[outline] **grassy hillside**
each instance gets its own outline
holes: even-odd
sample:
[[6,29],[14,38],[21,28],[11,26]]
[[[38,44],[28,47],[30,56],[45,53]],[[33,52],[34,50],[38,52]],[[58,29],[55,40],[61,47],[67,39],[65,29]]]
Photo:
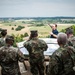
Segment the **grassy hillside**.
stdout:
[[[39,34],[39,37],[45,37],[49,36],[50,32],[51,32],[51,28],[47,25],[43,26],[39,26],[41,27],[34,26],[29,29],[32,30],[38,30]],[[71,26],[72,26],[72,24],[68,25],[69,24],[58,24],[58,27],[57,28],[59,32],[63,29],[65,29]]]
[[[24,34],[25,32],[29,34],[30,34],[30,30],[38,30],[39,36],[40,37],[45,37],[49,36],[50,32],[51,32],[51,28],[46,24],[48,23],[45,23],[45,21],[40,22],[39,20],[39,22],[34,20],[35,21],[31,20],[17,20],[11,21],[7,20],[9,21],[2,21],[0,25],[0,28],[5,29],[7,29],[8,34],[12,34],[16,35],[19,34]],[[66,28],[74,24],[57,24],[58,26],[58,31],[62,31],[61,30]],[[23,26],[26,28],[24,28],[19,31],[14,30],[19,26]],[[43,26],[37,26],[37,24],[43,24]],[[33,22],[35,23],[32,23]],[[13,28],[13,29],[12,30],[12,28]]]

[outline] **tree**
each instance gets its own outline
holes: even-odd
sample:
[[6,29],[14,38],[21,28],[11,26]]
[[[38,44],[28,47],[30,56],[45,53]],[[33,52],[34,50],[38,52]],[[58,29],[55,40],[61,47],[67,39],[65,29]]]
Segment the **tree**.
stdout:
[[27,37],[28,35],[28,33],[24,33],[24,37]]
[[12,30],[14,30],[13,26],[11,29]]

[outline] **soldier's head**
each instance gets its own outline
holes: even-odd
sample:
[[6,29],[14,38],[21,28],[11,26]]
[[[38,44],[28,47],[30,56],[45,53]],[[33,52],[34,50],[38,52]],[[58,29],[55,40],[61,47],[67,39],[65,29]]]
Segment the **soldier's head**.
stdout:
[[33,37],[37,37],[38,35],[38,34],[37,30],[32,30],[31,33],[32,38]]
[[67,35],[64,33],[59,33],[57,37],[57,41],[60,46],[64,46],[67,42]]
[[2,37],[5,37],[7,34],[7,30],[5,29],[4,28],[1,32]]
[[14,38],[15,37],[11,36],[8,35],[5,40],[6,44],[10,46],[11,44],[12,46],[14,42]]
[[73,36],[73,30],[70,28],[66,30],[66,33],[68,38],[72,36]]
[[33,30],[29,32],[31,32],[30,36],[30,39],[38,36],[38,31],[37,30]]

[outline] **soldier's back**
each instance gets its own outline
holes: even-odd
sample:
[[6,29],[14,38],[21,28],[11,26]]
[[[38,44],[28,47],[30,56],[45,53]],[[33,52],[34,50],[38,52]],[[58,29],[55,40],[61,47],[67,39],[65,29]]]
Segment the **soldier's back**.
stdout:
[[[49,66],[50,66],[49,70],[50,69],[48,72],[50,71],[51,72],[47,75],[51,74],[52,75],[75,75],[75,70],[74,72],[73,68],[75,65],[74,66],[75,58],[75,52],[74,48],[69,46],[70,47],[60,48],[56,51],[54,53],[52,56]],[[54,67],[54,69],[51,68]],[[53,65],[53,66],[52,67],[52,65]]]
[[5,75],[3,74],[8,75],[6,74],[12,75],[16,75],[16,74],[20,75],[19,67],[18,62],[18,58],[17,51],[19,50],[13,47],[6,47],[4,46],[0,48],[0,64],[2,67],[2,75]]

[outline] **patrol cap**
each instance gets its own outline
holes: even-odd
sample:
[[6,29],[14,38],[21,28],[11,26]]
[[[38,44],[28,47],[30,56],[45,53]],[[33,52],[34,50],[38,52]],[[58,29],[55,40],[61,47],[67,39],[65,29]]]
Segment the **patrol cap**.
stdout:
[[9,35],[6,37],[6,41],[10,40],[13,41],[14,41],[14,37]]
[[37,34],[37,30],[31,30],[31,32],[30,30],[31,34]]
[[2,29],[1,31],[1,35],[4,36],[6,36],[7,32],[7,29]]

